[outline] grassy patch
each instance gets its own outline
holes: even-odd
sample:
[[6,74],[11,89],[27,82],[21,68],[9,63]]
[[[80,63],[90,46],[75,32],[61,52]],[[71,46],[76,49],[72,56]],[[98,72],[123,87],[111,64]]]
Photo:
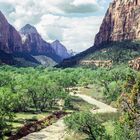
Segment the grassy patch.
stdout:
[[97,107],[90,104],[85,101],[79,97],[72,96],[71,99],[72,110],[79,111],[85,111],[93,109],[97,109]]
[[16,116],[14,120],[14,122],[12,122],[12,129],[13,127],[12,131],[14,131],[14,132],[21,127],[25,125],[24,124],[37,121],[42,119],[48,116],[50,114],[48,113],[42,113],[38,114],[26,113],[17,113],[15,114]]
[[42,119],[49,115],[49,113],[42,113],[38,114],[26,113],[16,113],[16,118],[17,120],[21,119],[28,120],[35,118],[38,120],[38,119]]
[[114,134],[114,121],[108,121],[102,124],[105,126],[106,131],[108,135],[113,136]]
[[103,121],[103,125],[105,126],[106,131],[108,135],[113,136],[114,134],[114,122],[118,121],[120,114],[119,112],[115,113],[108,113],[98,114],[98,118]]
[[104,88],[98,85],[95,84],[93,85],[88,86],[88,88],[84,87],[80,88],[80,94],[82,94],[87,95],[100,101],[101,101],[105,102],[105,98],[103,94],[103,90]]
[[117,121],[119,119],[120,113],[118,112],[114,113],[104,113],[96,114],[100,120],[103,120],[101,121],[106,122],[110,120],[111,121]]
[[65,140],[85,140],[87,138],[84,134],[80,133],[71,132],[71,130],[68,134],[68,136],[66,136]]

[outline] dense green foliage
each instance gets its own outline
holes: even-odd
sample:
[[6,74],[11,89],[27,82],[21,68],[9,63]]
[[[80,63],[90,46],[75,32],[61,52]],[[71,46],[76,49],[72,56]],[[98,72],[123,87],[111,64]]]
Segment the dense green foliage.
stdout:
[[14,103],[12,99],[13,98],[11,94],[12,93],[7,92],[9,91],[4,90],[2,91],[4,92],[0,93],[4,95],[0,96],[0,139],[3,138],[5,132],[11,129],[11,123],[10,125],[9,121],[12,121],[14,117],[14,112],[13,114],[12,110]]
[[[117,130],[119,129],[120,130],[123,132],[124,138],[125,140],[134,139],[139,139],[140,137],[139,133],[140,131],[139,123],[140,119],[139,117],[140,115],[140,101],[139,103],[140,97],[140,75],[138,74],[136,75],[130,75],[127,80],[127,81],[124,85],[123,89],[123,93],[119,100],[120,106],[121,104],[120,109],[122,110],[122,114],[120,118],[120,121],[117,126],[119,126]],[[118,133],[120,131],[117,131],[117,136],[119,136]],[[121,134],[120,137],[122,137]]]
[[109,140],[109,138],[106,133],[105,130],[104,126],[102,124],[92,113],[88,112],[83,112],[79,113],[75,113],[70,116],[65,118],[65,122],[69,129],[75,130],[77,132],[81,132],[85,133],[88,137],[89,140],[96,140],[107,139]]
[[135,71],[129,68],[127,68],[124,66],[120,66],[122,65],[115,67],[109,71],[106,75],[106,79],[105,77],[101,82],[103,87],[104,85],[104,94],[108,102],[111,103],[112,101],[116,101],[118,98],[122,93],[122,87],[124,83],[130,75],[135,75],[136,73]]
[[139,56],[140,56],[140,46],[139,42],[132,42],[126,41],[124,42],[119,42],[107,44],[103,47],[105,48],[101,50],[96,52],[97,53],[92,53],[92,54],[86,57],[86,59],[101,60],[112,60],[114,64],[128,63],[128,61],[133,59]]
[[[0,125],[1,123],[0,130],[0,134],[3,135],[9,128],[10,130],[10,125],[9,121],[13,120],[15,113],[20,112],[32,112],[37,113],[44,112],[50,110],[59,110],[59,106],[58,101],[64,101],[63,108],[71,108],[71,102],[72,98],[70,98],[69,91],[69,87],[80,86],[86,86],[90,84],[96,84],[100,87],[104,87],[103,88],[104,95],[109,104],[110,102],[116,101],[123,91],[122,88],[123,83],[126,81],[128,76],[137,74],[137,73],[125,65],[119,65],[111,68],[104,68],[92,69],[76,68],[58,69],[52,68],[54,69],[48,69],[40,67],[32,68],[33,67],[25,68],[19,68],[7,66],[1,66],[0,69]],[[91,114],[85,113],[82,114],[83,119],[79,121],[83,121],[85,122],[88,120],[83,120],[87,117],[93,121],[92,125],[96,124],[96,126],[91,129],[94,131],[96,127],[97,131],[94,135],[99,137],[105,136],[104,129],[97,118],[91,117]],[[100,135],[102,131],[104,135]]]

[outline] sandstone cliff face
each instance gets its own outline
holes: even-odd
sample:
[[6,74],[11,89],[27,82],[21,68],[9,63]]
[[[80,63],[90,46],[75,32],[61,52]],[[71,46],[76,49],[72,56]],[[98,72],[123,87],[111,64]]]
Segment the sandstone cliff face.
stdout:
[[116,41],[131,40],[139,40],[140,38],[140,0],[114,0],[110,5],[108,10],[103,21],[102,25],[101,25],[99,33],[96,35],[95,40],[95,45],[98,45],[104,42]]
[[0,50],[1,50],[8,53],[17,52],[18,50],[18,52],[22,51],[21,38],[19,34],[13,26],[9,24],[5,17],[4,16],[0,10]]
[[41,54],[50,53],[55,53],[53,49],[52,49],[50,44],[43,40],[39,33],[37,32],[36,28],[28,24],[24,26],[20,31],[21,37],[22,37],[23,51],[35,54],[39,54],[37,53]]
[[140,71],[140,57],[138,58],[137,58],[128,62],[129,66],[134,69]]
[[48,43],[44,40],[43,40],[41,36],[38,32],[35,27],[34,27],[29,24],[25,25],[20,31],[20,34],[22,38],[22,44],[23,52],[28,53],[30,53],[32,55],[44,55],[51,58],[56,62],[58,62],[62,61],[62,58],[59,56],[57,54],[53,48],[52,48],[50,43]]
[[53,48],[57,55],[61,57],[63,59],[65,59],[71,57],[71,56],[68,52],[64,45],[63,45],[57,40],[52,43],[51,44],[52,49]]
[[85,66],[93,66],[106,68],[105,67],[111,68],[113,64],[113,61],[111,60],[82,60],[81,62],[80,60],[80,65]]

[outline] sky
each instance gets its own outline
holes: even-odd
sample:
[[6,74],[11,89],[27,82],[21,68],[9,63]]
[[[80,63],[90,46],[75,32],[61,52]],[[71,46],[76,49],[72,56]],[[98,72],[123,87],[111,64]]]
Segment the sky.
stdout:
[[109,3],[113,0],[0,0],[0,9],[4,14],[10,23],[18,30],[27,24],[30,24],[36,27],[38,31],[46,41],[51,43],[55,40],[59,40],[61,43],[65,45],[68,50],[72,50],[76,52],[80,52],[90,47],[94,44],[94,39],[97,32],[98,32],[104,16],[109,5]]

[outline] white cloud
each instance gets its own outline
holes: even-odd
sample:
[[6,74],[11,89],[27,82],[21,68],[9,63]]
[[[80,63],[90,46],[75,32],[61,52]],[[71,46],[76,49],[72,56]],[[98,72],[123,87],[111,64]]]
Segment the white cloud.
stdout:
[[72,3],[76,5],[87,4],[93,4],[97,5],[97,1],[95,0],[85,0],[87,1],[83,0],[76,0]]
[[[86,49],[93,45],[94,41],[94,37],[97,32],[98,32],[100,24],[101,24],[103,16],[102,18],[102,16],[96,17],[97,16],[89,17],[85,17],[81,18],[75,17],[72,18],[66,17],[53,16],[49,14],[49,15],[44,16],[40,22],[36,26],[38,30],[43,36],[45,38],[50,42],[56,39],[60,40],[69,50],[72,49],[78,52]],[[44,33],[45,30],[47,33],[48,34]],[[44,22],[47,21],[49,22]]]
[[105,0],[38,0],[0,0],[0,9],[6,16],[11,24],[12,24],[18,29],[19,29],[23,26],[28,23],[33,25],[36,27],[43,37],[45,39],[50,42],[56,39],[60,40],[68,49],[72,49],[76,51],[82,51],[86,49],[91,46],[94,42],[94,37],[96,33],[97,33],[103,17],[102,15],[98,16],[94,16],[94,12],[102,10]]

